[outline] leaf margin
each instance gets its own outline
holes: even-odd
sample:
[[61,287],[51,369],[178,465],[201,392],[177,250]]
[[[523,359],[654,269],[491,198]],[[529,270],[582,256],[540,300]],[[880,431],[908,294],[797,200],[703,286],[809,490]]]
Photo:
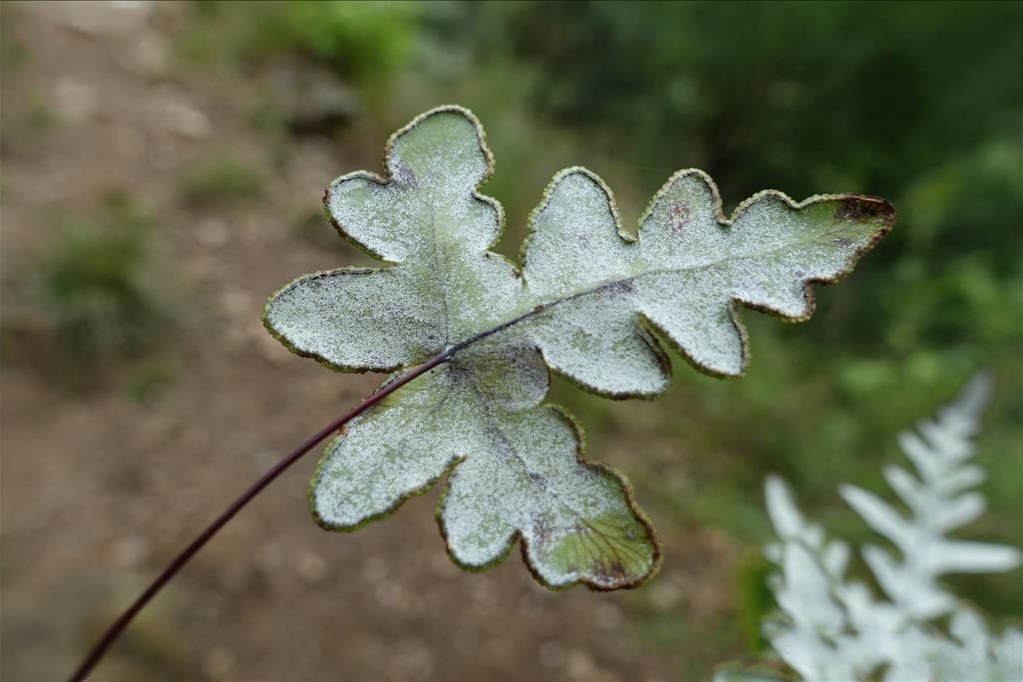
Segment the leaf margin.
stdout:
[[[632,484],[625,475],[610,465],[586,458],[587,441],[585,431],[575,416],[562,405],[550,402],[542,402],[532,409],[550,409],[569,426],[575,437],[575,454],[577,465],[611,477],[621,490],[622,498],[628,510],[645,531],[652,550],[650,568],[641,576],[633,581],[614,585],[603,585],[583,577],[561,585],[549,583],[545,580],[528,554],[529,545],[518,528],[513,532],[501,552],[490,561],[479,565],[464,563],[455,556],[448,538],[442,513],[451,478],[457,466],[467,459],[472,453],[465,453],[452,457],[439,474],[418,487],[407,490],[385,509],[349,525],[331,523],[321,517],[316,508],[315,492],[323,469],[338,444],[347,434],[347,426],[333,437],[321,453],[306,488],[306,499],[309,513],[316,525],[325,531],[346,533],[353,533],[374,522],[386,519],[392,516],[411,499],[429,494],[443,480],[434,510],[435,523],[449,559],[460,569],[473,573],[481,573],[504,563],[518,544],[524,565],[536,581],[551,592],[559,592],[581,585],[593,591],[608,592],[624,589],[635,589],[648,583],[659,574],[663,564],[664,550],[657,532],[650,518],[637,502]],[[552,371],[547,364],[543,363],[549,387]],[[417,379],[426,379],[441,367],[431,370]],[[385,386],[396,378],[392,375],[387,377],[380,387]],[[382,403],[375,408],[385,407],[387,403]]]
[[283,334],[274,329],[269,319],[270,306],[279,295],[306,280],[340,274],[363,274],[400,266],[400,261],[392,261],[354,237],[333,215],[329,206],[330,191],[337,185],[347,180],[364,179],[385,187],[395,181],[388,162],[399,139],[412,132],[426,120],[437,114],[450,113],[461,115],[471,124],[481,152],[486,162],[486,170],[472,190],[472,198],[486,204],[495,211],[498,230],[484,251],[489,257],[502,259],[512,268],[515,278],[521,281],[520,265],[504,255],[490,250],[500,241],[506,231],[506,216],[502,202],[480,191],[492,176],[497,165],[492,151],[488,146],[486,133],[482,124],[472,111],[460,105],[447,104],[435,107],[416,116],[408,123],[390,135],[386,141],[382,161],[383,173],[361,170],[342,174],[329,183],[322,196],[322,208],[329,223],[345,242],[381,263],[379,267],[355,266],[343,267],[306,273],[294,278],[270,294],[265,300],[261,312],[261,320],[265,329],[289,351],[301,357],[312,359],[332,371],[349,374],[384,373],[411,369],[422,362],[406,362],[384,368],[334,363],[317,353],[303,351],[294,346]]
[[[715,219],[721,229],[730,230],[754,204],[767,199],[776,199],[783,203],[788,211],[796,212],[829,202],[873,207],[872,213],[865,213],[866,218],[882,216],[880,228],[874,231],[870,238],[848,256],[846,267],[831,277],[801,279],[805,304],[802,312],[794,316],[770,307],[753,303],[737,297],[730,297],[728,305],[729,318],[741,342],[742,352],[740,371],[735,374],[720,372],[701,364],[687,352],[669,334],[642,312],[637,312],[636,323],[640,330],[663,342],[698,372],[718,379],[737,380],[745,375],[751,356],[748,332],[739,314],[740,307],[763,313],[787,323],[799,323],[811,318],[816,309],[815,285],[827,286],[839,282],[851,273],[864,255],[874,248],[893,228],[896,218],[896,210],[890,202],[882,198],[855,193],[815,194],[798,202],[780,190],[770,189],[759,191],[739,203],[729,216],[725,215],[719,187],[708,173],[700,169],[690,168],[675,171],[654,194],[638,218],[635,234],[626,229],[613,191],[600,175],[582,166],[576,165],[560,169],[545,186],[540,201],[529,213],[526,234],[518,250],[519,276],[526,287],[525,272],[528,248],[537,231],[537,217],[549,206],[560,183],[573,174],[583,175],[594,183],[603,193],[618,236],[628,245],[638,247],[642,239],[643,227],[661,199],[677,181],[690,176],[696,177],[706,185],[713,197],[712,207]],[[655,343],[651,345],[665,373],[664,387],[655,392],[610,392],[587,385],[548,364],[560,376],[589,393],[614,400],[637,399],[654,400],[668,390],[674,375],[663,346]]]
[[304,351],[293,344],[287,337],[272,326],[269,317],[271,305],[279,296],[294,287],[309,280],[337,275],[351,274],[356,275],[373,273],[385,269],[360,266],[347,266],[343,267],[306,273],[295,278],[276,290],[268,296],[264,302],[261,313],[261,321],[265,330],[290,352],[300,357],[312,359],[322,366],[335,372],[349,374],[364,374],[369,372],[380,373],[389,373],[402,369],[406,365],[396,365],[392,367],[382,368],[363,366],[352,366],[332,362],[320,354],[315,352]]
[[[449,471],[435,508],[435,518],[449,558],[460,569],[475,573],[483,572],[504,562],[518,544],[523,562],[534,579],[545,588],[553,592],[559,592],[581,585],[598,592],[608,592],[624,589],[635,589],[649,582],[660,572],[663,562],[663,548],[656,530],[648,516],[636,502],[633,488],[628,478],[616,469],[602,462],[586,459],[586,439],[584,430],[574,415],[561,405],[545,401],[534,409],[551,409],[573,430],[576,442],[576,461],[580,466],[611,476],[621,489],[623,499],[633,516],[646,531],[653,551],[650,566],[646,573],[634,581],[612,586],[602,585],[586,578],[580,578],[561,585],[549,584],[542,576],[528,555],[528,543],[518,528],[514,531],[500,554],[489,562],[479,565],[462,563],[452,552],[442,515],[443,505],[447,495],[453,468]],[[545,364],[550,379],[551,369]]]

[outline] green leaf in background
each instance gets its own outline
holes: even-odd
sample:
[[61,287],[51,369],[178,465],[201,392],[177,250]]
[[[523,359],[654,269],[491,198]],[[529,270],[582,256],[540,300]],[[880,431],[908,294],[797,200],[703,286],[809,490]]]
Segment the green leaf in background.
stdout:
[[741,376],[748,358],[746,335],[735,313],[736,302],[798,322],[814,310],[810,282],[835,282],[891,227],[895,212],[886,201],[853,195],[820,195],[798,204],[779,192],[761,192],[740,205],[731,219],[725,219],[715,184],[699,170],[679,171],[658,191],[641,220],[637,237],[623,231],[611,192],[597,176],[579,167],[558,173],[532,216],[521,268],[489,250],[501,234],[503,215],[498,202],[477,192],[494,168],[481,125],[467,110],[449,105],[422,114],[390,139],[385,156],[388,178],[360,172],[338,178],[327,191],[325,205],[340,234],[392,266],[376,269],[327,271],[299,278],[270,297],[264,312],[265,327],[291,350],[343,371],[402,371],[442,355],[445,361],[349,423],[347,431],[328,447],[310,488],[310,504],[321,526],[347,531],[388,513],[450,472],[438,516],[452,558],[463,567],[481,569],[500,561],[520,537],[525,560],[537,579],[552,589],[582,583],[600,590],[635,586],[655,573],[661,555],[651,526],[632,500],[627,483],[614,470],[583,461],[581,432],[567,412],[545,404],[551,368],[591,390],[614,397],[653,396],[664,391],[671,377],[659,335],[700,369],[717,376]]

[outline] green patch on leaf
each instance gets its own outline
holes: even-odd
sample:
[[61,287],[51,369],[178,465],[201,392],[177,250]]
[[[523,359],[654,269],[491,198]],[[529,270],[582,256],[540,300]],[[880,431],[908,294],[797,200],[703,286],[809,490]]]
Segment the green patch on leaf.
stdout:
[[375,269],[344,269],[303,276],[272,295],[263,311],[266,328],[292,350],[343,371],[404,371],[437,357],[444,361],[349,423],[345,434],[330,445],[311,484],[310,503],[320,525],[347,531],[390,512],[450,472],[437,515],[452,558],[462,566],[479,570],[502,560],[517,538],[533,575],[552,589],[581,583],[600,590],[636,586],[655,573],[661,556],[653,531],[619,473],[584,461],[581,432],[566,412],[545,404],[551,368],[592,391],[614,397],[653,396],[665,391],[671,374],[661,337],[703,371],[720,376],[740,376],[747,364],[747,339],[736,313],[736,302],[798,322],[813,311],[812,282],[835,282],[891,225],[895,213],[885,201],[852,195],[826,195],[796,203],[779,192],[763,192],[742,203],[730,220],[724,217],[715,185],[701,170],[679,171],[658,191],[640,222],[638,239],[624,233],[611,192],[597,176],[579,167],[557,173],[532,217],[520,268],[490,250],[502,231],[501,205],[477,191],[494,169],[480,123],[467,110],[449,105],[420,116],[390,139],[385,156],[387,177],[359,171],[339,178],[326,190],[325,205],[340,235],[390,265]]

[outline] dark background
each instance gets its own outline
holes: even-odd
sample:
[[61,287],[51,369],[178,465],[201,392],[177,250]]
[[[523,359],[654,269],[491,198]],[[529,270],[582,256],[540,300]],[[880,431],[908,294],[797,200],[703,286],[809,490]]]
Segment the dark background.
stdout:
[[[739,383],[710,380],[677,361],[673,388],[658,402],[608,402],[558,383],[553,398],[573,409],[587,429],[591,456],[627,474],[666,544],[665,568],[652,584],[629,594],[548,593],[533,584],[516,554],[487,574],[462,573],[449,564],[431,518],[435,491],[354,535],[326,535],[309,520],[303,492],[314,461],[302,462],[232,523],[152,606],[98,671],[103,679],[706,679],[719,661],[760,658],[757,624],[770,607],[759,548],[770,536],[760,488],[768,471],[790,480],[805,511],[855,543],[874,539],[835,493],[842,481],[887,494],[880,469],[900,459],[894,436],[949,398],[976,369],[990,368],[999,383],[979,442],[990,512],[969,529],[969,538],[1020,545],[1022,532],[1023,160],[1021,153],[1023,6],[1019,3],[299,3],[2,3],[2,25],[2,233],[2,519],[2,679],[53,679],[65,675],[103,625],[231,498],[289,449],[372,389],[378,377],[337,375],[286,352],[263,331],[258,317],[264,297],[299,273],[369,261],[338,239],[322,216],[319,198],[332,177],[361,168],[378,170],[385,137],[422,110],[452,102],[472,108],[485,125],[498,168],[486,191],[505,203],[509,223],[499,251],[516,254],[528,214],[558,168],[585,164],[610,183],[630,225],[673,169],[700,166],[716,178],[728,210],[759,189],[778,188],[798,199],[817,193],[856,192],[886,197],[900,212],[895,230],[838,287],[818,289],[818,311],[810,322],[792,326],[745,310],[752,346],[751,370]],[[950,579],[959,592],[1001,620],[1023,616],[1019,570],[995,577]]]

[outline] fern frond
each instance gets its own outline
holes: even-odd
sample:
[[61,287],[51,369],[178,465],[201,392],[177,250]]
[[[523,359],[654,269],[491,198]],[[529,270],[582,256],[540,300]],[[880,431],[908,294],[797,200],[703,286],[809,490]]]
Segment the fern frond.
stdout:
[[842,485],[839,492],[871,528],[889,540],[902,556],[901,562],[884,549],[871,545],[864,548],[863,556],[888,598],[909,617],[926,620],[951,612],[957,600],[936,581],[941,575],[957,572],[983,573],[1010,570],[1020,563],[1020,551],[1013,547],[948,539],[946,534],[977,519],[985,510],[985,499],[979,492],[965,492],[983,480],[983,471],[967,461],[976,453],[972,440],[978,431],[980,414],[990,397],[992,381],[987,373],[975,376],[956,400],[939,411],[935,419],[918,423],[916,432],[905,432],[898,437],[901,448],[914,465],[916,476],[897,466],[885,467],[885,478],[909,511],[908,518],[872,493],[853,485]]
[[[904,434],[899,441],[918,474],[893,466],[885,470],[886,479],[910,513],[905,515],[873,493],[851,485],[841,486],[842,495],[869,526],[895,544],[901,558],[880,547],[866,546],[862,554],[888,599],[876,599],[866,584],[845,579],[849,549],[847,543],[828,539],[823,528],[803,517],[784,482],[773,475],[765,483],[767,509],[779,541],[765,546],[765,556],[781,569],[769,580],[781,612],[762,627],[775,653],[804,680],[1023,680],[1023,631],[1010,627],[1000,636],[994,635],[982,617],[938,584],[937,577],[951,572],[992,572],[1013,569],[1021,562],[1018,548],[950,539],[945,535],[977,518],[986,506],[982,494],[967,490],[983,480],[983,470],[967,461],[974,455],[972,439],[978,431],[979,415],[990,393],[991,378],[983,374],[973,379],[956,401],[939,411],[935,420],[919,423],[916,434]],[[717,680],[743,679],[735,669],[721,668]],[[932,619],[951,613],[947,632],[938,629]],[[755,673],[746,679],[769,680],[772,676]]]

